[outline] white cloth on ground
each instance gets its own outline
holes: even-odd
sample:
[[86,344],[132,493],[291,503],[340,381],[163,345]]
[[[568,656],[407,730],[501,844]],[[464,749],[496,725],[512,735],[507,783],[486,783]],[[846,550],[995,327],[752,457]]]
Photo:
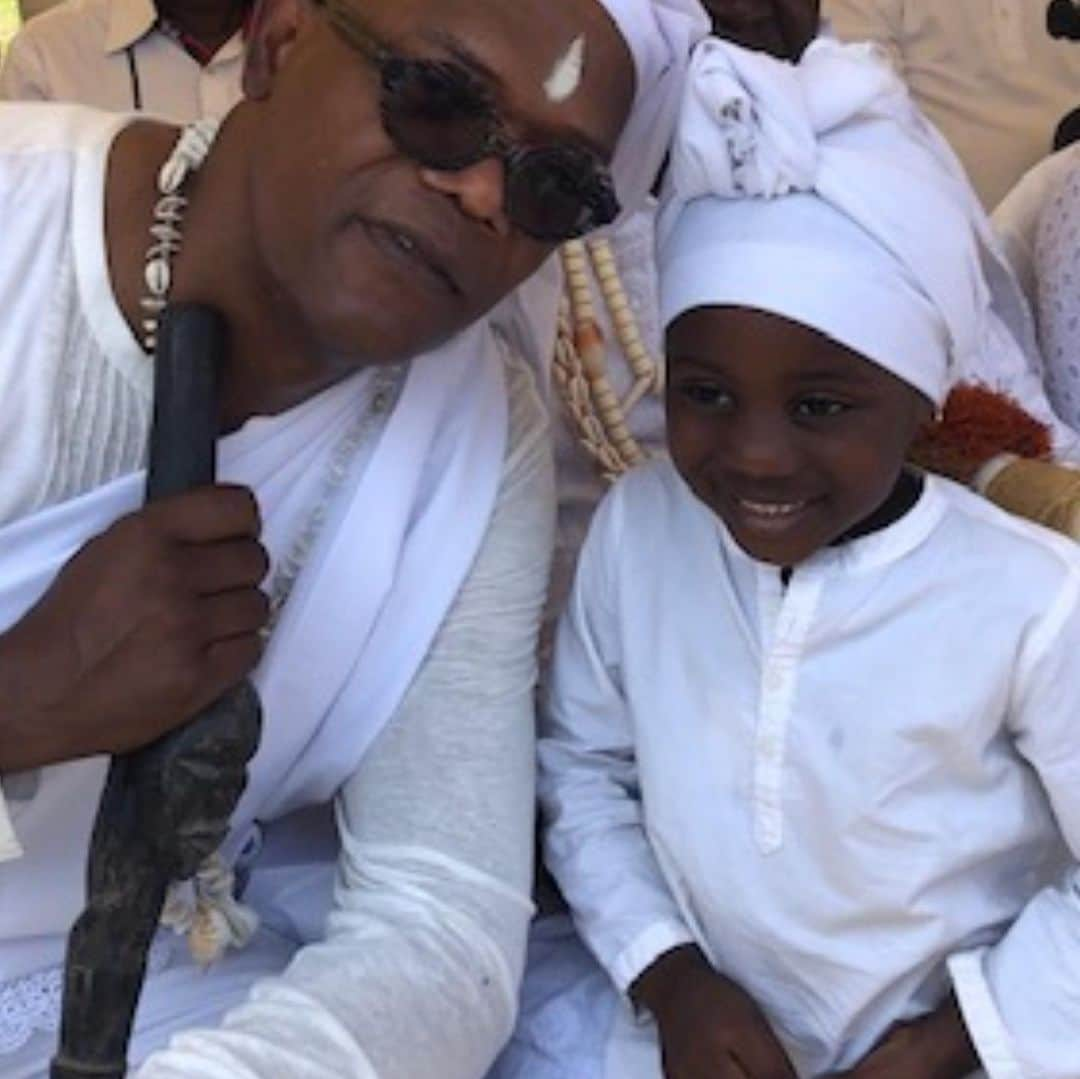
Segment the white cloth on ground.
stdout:
[[759,307],[808,324],[894,372],[939,404],[957,381],[977,381],[1007,392],[1052,429],[1058,456],[1080,458],[1080,437],[1057,418],[1046,399],[1030,314],[988,222],[952,152],[918,112],[898,76],[871,47],[818,38],[795,65],[709,38],[695,50],[672,150],[659,227],[662,320],[666,323],[692,306],[727,303]]
[[883,47],[911,90],[918,105],[947,138],[963,162],[986,209],[991,211],[1033,165],[1051,152],[1055,130],[1062,118],[1077,105],[1077,88],[1080,84],[1080,52],[1072,41],[1051,39],[1046,29],[1046,0],[823,0],[823,10],[840,38],[851,41],[872,41]]
[[204,67],[156,24],[159,16],[152,0],[67,0],[28,22],[8,45],[0,71],[0,99],[71,102],[118,112],[142,111],[179,123],[188,123],[207,115],[222,116],[240,99],[245,46],[240,31],[227,41]]
[[852,1066],[895,1023],[932,1009],[953,983],[989,1075],[1068,1079],[1080,1073],[1080,874],[1080,743],[1074,722],[1080,703],[1080,552],[1062,538],[1011,517],[948,481],[927,476],[921,500],[906,516],[880,532],[817,553],[784,584],[779,569],[751,561],[669,465],[658,461],[621,480],[595,517],[557,645],[552,697],[541,743],[541,798],[551,823],[545,851],[587,942],[621,991],[670,947],[691,940],[759,1001],[803,1077]]

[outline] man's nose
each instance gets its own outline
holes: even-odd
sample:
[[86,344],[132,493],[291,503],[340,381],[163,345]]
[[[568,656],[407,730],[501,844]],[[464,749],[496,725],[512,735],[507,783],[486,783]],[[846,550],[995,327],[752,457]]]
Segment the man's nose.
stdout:
[[485,224],[501,236],[509,235],[511,228],[505,209],[506,194],[505,167],[502,161],[495,157],[489,157],[456,171],[446,171],[421,168],[421,181],[429,187],[455,199],[464,214]]

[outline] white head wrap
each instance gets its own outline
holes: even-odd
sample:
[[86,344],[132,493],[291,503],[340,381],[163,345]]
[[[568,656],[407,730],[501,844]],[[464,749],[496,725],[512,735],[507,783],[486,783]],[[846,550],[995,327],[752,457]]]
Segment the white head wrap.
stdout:
[[633,106],[616,150],[613,171],[618,196],[625,213],[640,207],[656,178],[668,147],[683,91],[684,81],[693,46],[709,32],[709,20],[698,0],[599,0],[619,29],[633,57],[636,77]]
[[[771,311],[811,326],[885,367],[939,404],[960,378],[981,378],[990,362],[1028,370],[1026,313],[1010,274],[1001,267],[990,227],[954,155],[916,109],[902,83],[875,47],[817,39],[796,65],[710,38],[699,45],[693,57],[673,147],[658,240],[664,324],[694,306],[741,305]],[[1014,320],[1019,337],[1007,332],[993,307]]]

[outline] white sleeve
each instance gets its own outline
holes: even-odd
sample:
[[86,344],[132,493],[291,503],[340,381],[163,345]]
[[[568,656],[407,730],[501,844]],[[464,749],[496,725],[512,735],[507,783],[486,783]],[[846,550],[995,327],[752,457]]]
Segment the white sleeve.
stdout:
[[539,790],[546,823],[545,848],[546,862],[562,888],[580,934],[621,991],[625,992],[642,972],[666,951],[694,940],[670,892],[645,833],[630,712],[621,688],[616,608],[609,572],[619,561],[619,548],[614,521],[616,502],[610,495],[598,511],[583,549],[571,597],[559,626],[549,700],[542,719]]
[[896,70],[902,74],[904,70],[903,45],[903,0],[824,0],[823,12],[837,38],[848,42],[867,41],[874,42],[886,50]]
[[48,100],[50,97],[39,55],[28,35],[24,31],[17,34],[10,42],[3,54],[3,61],[0,65],[0,100],[15,101]]
[[247,1003],[227,1016],[220,1030],[183,1033],[139,1070],[140,1079],[421,1079],[475,1079],[484,1074],[513,1029],[529,921],[535,793],[534,695],[537,635],[546,589],[554,525],[554,484],[546,417],[528,372],[517,366],[511,373],[511,446],[492,522],[475,562],[421,670],[398,711],[339,795],[338,810],[342,847],[337,888],[326,940],[301,950],[282,975],[257,985]]
[[1080,755],[1080,674],[1076,663],[1080,652],[1080,574],[1075,570],[1062,587],[1059,598],[1023,650],[1014,699],[1014,731],[1017,748],[1038,773],[1074,861],[1059,884],[1036,893],[998,944],[951,957],[949,964],[953,983],[970,1033],[990,1079],[1074,1079],[1080,1075],[1080,870]]

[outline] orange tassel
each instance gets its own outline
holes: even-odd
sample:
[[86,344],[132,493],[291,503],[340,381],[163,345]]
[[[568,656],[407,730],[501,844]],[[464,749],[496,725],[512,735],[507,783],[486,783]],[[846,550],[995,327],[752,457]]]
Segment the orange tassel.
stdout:
[[1045,460],[1050,457],[1052,448],[1050,432],[1046,426],[1032,417],[1007,395],[973,384],[961,384],[954,388],[946,401],[942,416],[920,429],[909,451],[909,459],[924,469],[942,474],[966,484],[970,482],[981,467],[996,456],[1007,452],[1023,458]]

